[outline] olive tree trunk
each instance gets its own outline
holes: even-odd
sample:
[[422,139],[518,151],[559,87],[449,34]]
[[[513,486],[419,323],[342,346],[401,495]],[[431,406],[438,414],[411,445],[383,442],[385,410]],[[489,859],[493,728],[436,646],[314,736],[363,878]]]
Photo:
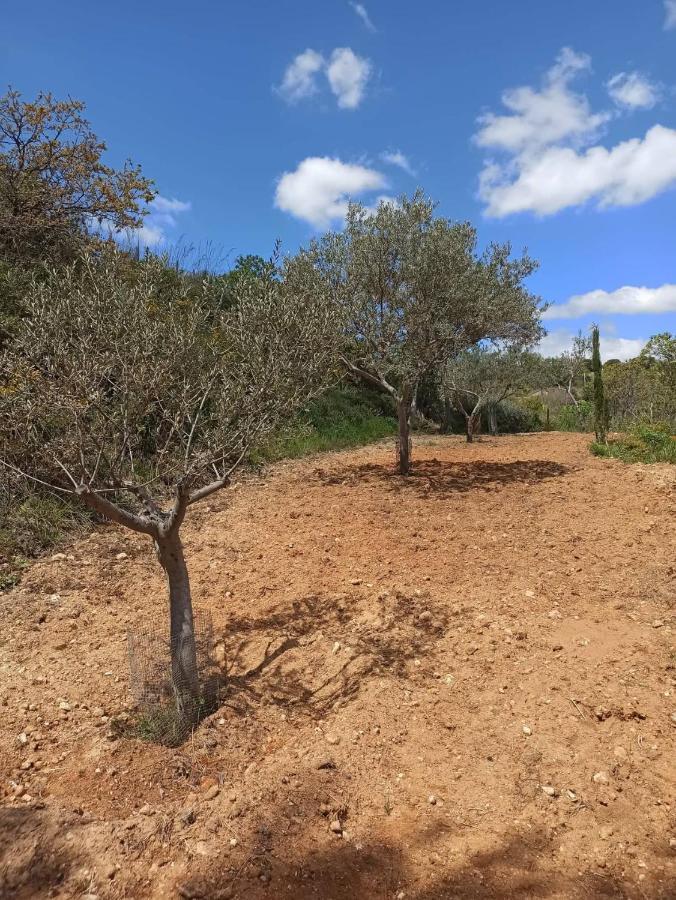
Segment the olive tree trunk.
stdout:
[[412,393],[408,390],[404,390],[401,396],[397,398],[398,428],[398,472],[402,475],[408,475],[410,471],[411,460],[410,455],[410,418],[412,399]]
[[189,577],[178,527],[156,541],[158,557],[167,577],[169,593],[170,615],[170,637],[172,682],[176,701],[177,712],[181,721],[186,724],[195,724],[199,717],[200,688],[191,595]]
[[497,411],[497,404],[491,404],[488,409],[488,422],[489,434],[492,436],[498,436]]

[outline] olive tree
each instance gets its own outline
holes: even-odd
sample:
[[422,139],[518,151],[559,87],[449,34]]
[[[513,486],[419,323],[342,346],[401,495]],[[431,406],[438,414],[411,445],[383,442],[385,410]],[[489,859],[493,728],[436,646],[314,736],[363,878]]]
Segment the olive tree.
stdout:
[[510,397],[536,384],[539,379],[540,360],[536,355],[517,348],[500,348],[478,345],[452,358],[441,369],[441,380],[445,401],[451,403],[465,419],[467,441],[472,443],[483,409],[488,410],[491,435],[497,433],[496,413],[498,404]]
[[559,355],[548,359],[550,383],[564,389],[575,406],[579,406],[579,400],[574,392],[575,384],[588,372],[588,361],[592,348],[591,339],[580,330],[573,339],[570,348]]
[[297,256],[293,275],[303,280],[308,270],[320,272],[335,302],[337,317],[342,323],[345,340],[342,362],[346,370],[393,397],[398,415],[398,470],[407,475],[410,468],[409,432],[411,408],[422,378],[435,371],[441,362],[484,339],[532,341],[539,331],[539,299],[525,289],[524,280],[537,266],[527,255],[512,260],[509,245],[492,245],[479,256],[476,231],[469,223],[455,223],[434,214],[435,205],[419,191],[411,198],[404,197],[397,203],[381,203],[375,212],[356,204],[349,205],[344,230],[327,234]]
[[77,499],[102,517],[151,538],[168,582],[173,685],[180,714],[190,716],[199,692],[190,583],[180,535],[181,526],[191,506],[226,487],[249,451],[328,381],[333,357],[335,328],[331,307],[317,279],[288,284],[279,268],[267,278],[240,279],[236,304],[225,311],[216,292],[223,289],[215,279],[205,279],[200,288],[153,257],[136,263],[113,251],[100,257],[89,255],[31,285],[24,299],[28,314],[0,360],[0,461],[13,473]]

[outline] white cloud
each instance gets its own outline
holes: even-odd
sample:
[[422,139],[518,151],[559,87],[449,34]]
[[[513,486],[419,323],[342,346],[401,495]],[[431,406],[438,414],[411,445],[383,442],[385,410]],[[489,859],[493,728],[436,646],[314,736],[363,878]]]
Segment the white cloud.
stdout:
[[286,69],[281,83],[276,90],[290,104],[313,95],[317,90],[316,76],[325,66],[324,58],[313,49],[309,48],[302,53],[296,56]]
[[334,221],[343,219],[346,214],[349,200],[365,193],[381,189],[386,186],[386,179],[380,172],[357,164],[344,163],[340,159],[325,157],[308,157],[299,164],[295,171],[283,173],[278,182],[275,195],[275,206],[319,228],[326,228]]
[[668,30],[676,28],[676,0],[664,0],[665,14],[664,30]]
[[357,55],[349,48],[338,48],[334,49],[328,62],[315,50],[308,48],[302,53],[296,56],[285,71],[281,84],[274,89],[287,103],[294,103],[312,96],[318,92],[318,77],[321,73],[325,75],[331,90],[337,99],[338,106],[343,109],[356,109],[363,99],[372,68],[370,61]]
[[676,312],[676,284],[666,284],[657,288],[625,286],[611,292],[596,290],[583,294],[574,296],[564,303],[551,305],[543,315],[543,319],[553,319],[574,318],[590,314],[628,314]]
[[[600,346],[602,360],[615,359],[626,360],[637,356],[647,341],[642,338],[626,338],[610,337],[601,333]],[[549,333],[542,340],[536,349],[542,356],[557,356],[566,351],[570,350],[575,335],[569,330],[558,330]]]
[[571,91],[570,83],[576,75],[590,69],[591,63],[589,56],[576,53],[569,48],[563,48],[554,65],[546,74],[542,88],[537,90],[527,85],[505,91],[502,96],[502,101],[509,111],[510,115],[499,115],[489,112],[479,118],[480,128],[474,139],[478,145],[485,148],[493,148],[515,154],[536,152],[539,148],[567,139],[579,144],[589,141],[610,118],[608,113],[593,114],[586,96]]
[[510,169],[494,164],[485,166],[480,178],[479,196],[487,203],[486,211],[489,216],[502,217],[513,213],[530,211],[540,215],[552,214],[569,207],[595,200],[601,207],[635,205],[646,201],[676,184],[676,130],[655,125],[641,138],[627,140],[610,149],[597,145],[581,153],[571,148],[554,146],[543,149],[539,155],[518,159],[515,177]]
[[[676,184],[676,131],[656,124],[641,138],[630,139],[608,148],[599,144],[592,145],[604,124],[614,116],[610,112],[593,113],[586,97],[571,90],[571,81],[578,74],[590,68],[590,58],[565,47],[547,74],[540,90],[524,86],[504,93],[503,102],[510,111],[509,115],[484,114],[480,119],[475,141],[479,146],[497,151],[501,157],[486,160],[479,177],[479,198],[485,202],[487,214],[498,218],[520,212],[533,212],[539,215],[550,215],[568,207],[595,201],[599,207],[633,205],[644,202]],[[608,87],[616,101],[634,109],[657,100],[657,88],[637,73],[621,73],[609,81]]]
[[332,91],[337,98],[338,106],[345,109],[354,109],[358,107],[364,95],[366,85],[371,73],[371,65],[369,60],[358,56],[349,48],[336,48],[333,52],[326,71],[330,86]]
[[630,110],[639,109],[650,109],[654,107],[660,98],[660,88],[639,72],[621,72],[611,78],[607,83],[608,92],[612,100],[619,106]]
[[138,228],[131,229],[115,232],[107,222],[98,223],[92,219],[91,229],[106,237],[111,237],[123,244],[135,245],[139,243],[145,247],[157,247],[170,241],[172,236],[170,232],[177,224],[177,215],[191,210],[191,203],[172,198],[165,197],[159,194],[148,204],[147,212],[142,225]]
[[396,151],[383,151],[380,155],[381,160],[388,164],[399,167],[408,174],[412,176],[416,174],[407,157],[407,156],[397,149]]
[[357,2],[351,2],[349,4],[368,30],[372,32],[377,31],[364,5]]

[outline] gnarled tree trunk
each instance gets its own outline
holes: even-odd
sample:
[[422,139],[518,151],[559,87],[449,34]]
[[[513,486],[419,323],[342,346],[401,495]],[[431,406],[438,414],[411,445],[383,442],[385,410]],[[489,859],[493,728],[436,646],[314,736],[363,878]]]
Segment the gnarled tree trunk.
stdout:
[[491,404],[488,409],[488,422],[489,434],[492,436],[497,436],[498,432],[497,417],[497,404]]
[[402,475],[408,475],[410,472],[410,416],[412,400],[412,391],[408,388],[404,388],[400,397],[397,398],[398,427],[398,472]]
[[169,590],[171,667],[173,687],[176,700],[177,712],[182,723],[188,725],[196,724],[199,718],[200,687],[190,586],[188,573],[178,527],[156,541],[158,557],[167,577]]

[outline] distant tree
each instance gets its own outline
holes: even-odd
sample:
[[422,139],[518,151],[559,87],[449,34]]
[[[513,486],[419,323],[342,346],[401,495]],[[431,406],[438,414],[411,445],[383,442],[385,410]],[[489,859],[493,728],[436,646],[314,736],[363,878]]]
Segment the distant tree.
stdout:
[[594,424],[597,443],[605,443],[607,428],[607,408],[604,395],[603,376],[603,369],[601,361],[599,329],[597,325],[592,327],[592,367],[594,379],[593,387],[594,391]]
[[297,257],[294,266],[300,277],[307,268],[320,272],[336,302],[336,314],[342,318],[346,341],[343,360],[346,370],[390,395],[396,404],[399,424],[398,471],[405,476],[410,470],[410,412],[420,381],[447,359],[482,340],[533,341],[539,334],[540,299],[527,291],[523,281],[536,269],[536,263],[525,255],[512,260],[510,245],[492,245],[480,256],[476,253],[477,233],[469,223],[454,223],[434,215],[434,204],[418,191],[411,199],[404,197],[397,203],[381,203],[375,213],[355,203],[349,206],[343,231],[327,234]]
[[588,370],[588,362],[591,350],[591,340],[580,331],[573,339],[570,349],[565,351],[557,357],[548,358],[548,363],[550,374],[550,383],[565,389],[573,404],[577,406],[579,402],[574,390],[576,383]]
[[517,348],[499,349],[483,346],[476,346],[449,360],[442,368],[441,379],[445,396],[465,419],[467,441],[472,443],[483,410],[487,410],[489,418],[489,429],[492,435],[497,433],[497,406],[508,398],[531,387],[539,381],[540,357]]
[[24,101],[19,92],[10,89],[0,100],[0,257],[19,262],[59,258],[70,254],[92,223],[104,223],[112,231],[138,227],[142,224],[145,206],[156,195],[152,183],[142,175],[140,167],[128,162],[120,169],[109,167],[102,159],[106,146],[94,133],[84,115],[85,104],[74,99],[57,100],[49,93],[40,93],[34,101]]
[[186,721],[195,713],[199,692],[190,583],[179,530],[190,507],[225,487],[249,451],[328,382],[335,346],[335,321],[330,303],[317,278],[289,287],[284,278],[244,281],[231,310],[221,311],[218,283],[206,279],[198,296],[193,283],[152,257],[134,264],[121,253],[87,256],[64,269],[51,269],[42,281],[34,280],[24,296],[28,315],[21,320],[15,337],[0,357],[0,461],[10,472],[77,499],[104,518],[151,537],[168,581],[173,681],[178,711]]
[[250,254],[237,256],[234,267],[219,277],[223,285],[222,300],[224,307],[233,306],[244,284],[252,280],[263,280],[276,278],[278,273],[276,267],[277,249],[271,260],[266,260],[262,256]]

